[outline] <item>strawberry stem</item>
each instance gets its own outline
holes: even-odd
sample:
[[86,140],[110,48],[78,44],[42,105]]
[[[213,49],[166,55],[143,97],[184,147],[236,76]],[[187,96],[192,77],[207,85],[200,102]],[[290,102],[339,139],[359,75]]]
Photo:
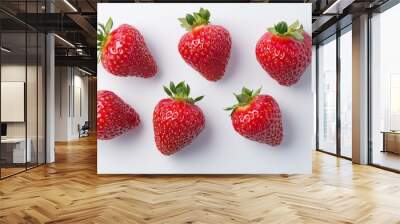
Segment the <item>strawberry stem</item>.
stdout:
[[182,18],[178,18],[178,19],[181,23],[181,26],[187,30],[187,31],[191,31],[196,27],[209,24],[210,14],[210,13],[207,9],[201,8],[200,8],[199,12],[195,12],[192,14],[186,14],[186,16]]
[[285,21],[282,21],[272,27],[268,28],[268,31],[275,35],[281,36],[292,37],[296,39],[296,40],[300,40],[300,41],[304,39],[303,35],[304,29],[303,31],[303,26],[300,24],[298,20],[297,19],[294,23],[289,26],[287,24]]
[[183,81],[181,82],[176,85],[171,81],[169,87],[163,86],[164,90],[171,99],[183,101],[193,104],[199,101],[205,97],[203,96],[196,97],[195,99],[189,97],[190,93],[190,86],[184,83],[186,82]]
[[111,16],[106,23],[106,25],[99,23],[98,22],[97,39],[97,49],[98,53],[97,58],[98,62],[99,62],[101,54],[105,44],[106,43],[110,32],[113,26],[113,22],[111,18]]
[[254,91],[249,89],[243,86],[242,91],[240,94],[233,93],[236,98],[238,102],[238,103],[230,107],[223,108],[225,109],[223,110],[232,111],[231,114],[239,107],[243,107],[248,105],[253,101],[254,97],[258,96],[259,95],[261,91],[261,87],[258,89]]

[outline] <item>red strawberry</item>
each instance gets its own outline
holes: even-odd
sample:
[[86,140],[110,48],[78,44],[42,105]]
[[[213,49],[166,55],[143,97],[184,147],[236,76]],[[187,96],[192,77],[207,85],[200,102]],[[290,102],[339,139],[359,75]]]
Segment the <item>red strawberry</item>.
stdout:
[[113,92],[104,90],[97,91],[97,138],[102,140],[106,140],[114,138],[128,131],[129,130],[138,126],[140,122],[139,116],[136,112],[131,106],[127,104],[119,97]]
[[113,25],[111,17],[105,25],[99,24],[100,29],[98,30],[97,37],[97,47],[99,52],[99,56],[104,68],[109,72],[117,76],[136,76],[146,78],[154,76],[157,72],[157,65],[145,43],[144,39],[140,32],[134,27],[130,25],[124,24],[110,32]]
[[225,109],[228,110],[232,110],[231,117],[233,127],[239,134],[251,140],[271,145],[272,146],[279,145],[283,138],[283,131],[280,108],[272,96],[266,95],[259,95],[261,89],[254,91],[243,87],[241,95],[234,94],[239,102],[233,106]]
[[286,22],[280,22],[272,28],[267,29],[269,32],[265,33],[259,40],[256,46],[256,56],[258,61],[266,72],[281,85],[290,86],[298,82],[304,72],[311,62],[312,44],[310,36],[304,31],[302,25],[301,26],[298,21],[288,27]]
[[178,46],[180,54],[187,64],[191,66],[205,77],[208,81],[216,81],[222,78],[230,56],[231,44],[231,40],[229,32],[224,27],[216,25],[210,25],[209,22],[210,14],[208,10],[201,8],[199,12],[192,15],[188,14],[185,18],[179,18],[182,27],[189,31],[181,39]]
[[180,150],[191,143],[200,133],[203,129],[205,125],[205,119],[202,111],[195,103],[203,98],[203,96],[198,97],[195,99],[189,98],[190,87],[183,82],[180,82],[176,87],[172,81],[169,89],[164,86],[165,92],[172,98],[162,99],[156,106],[153,115],[153,121],[155,141],[158,149],[163,155],[170,155]]

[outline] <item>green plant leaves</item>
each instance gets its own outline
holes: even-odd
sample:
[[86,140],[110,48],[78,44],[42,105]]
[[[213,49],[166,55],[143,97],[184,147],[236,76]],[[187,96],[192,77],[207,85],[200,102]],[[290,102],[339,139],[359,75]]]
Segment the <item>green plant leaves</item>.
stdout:
[[240,107],[245,106],[251,103],[254,97],[260,94],[261,90],[261,88],[260,88],[255,91],[249,89],[245,87],[243,87],[241,93],[239,94],[233,93],[235,97],[238,102],[232,106],[228,107],[225,107],[224,110],[231,111],[231,116],[234,111],[235,111],[236,108]]
[[284,34],[288,31],[288,27],[286,22],[282,21],[275,25],[275,28],[276,32],[281,33],[279,34]]
[[111,18],[112,17],[110,17],[107,22],[104,28],[104,29],[107,35],[109,32],[110,32],[113,26],[113,22]]
[[200,8],[199,12],[200,16],[206,20],[209,20],[210,16],[210,12],[206,9],[202,8]]
[[194,102],[197,102],[203,99],[204,97],[205,96],[200,96],[196,98],[195,97]]
[[186,29],[188,31],[190,31],[197,26],[206,25],[209,23],[210,16],[210,12],[207,9],[201,8],[200,9],[198,12],[194,12],[193,14],[185,14],[187,15],[183,18],[178,18],[178,19],[180,22],[182,27]]
[[101,53],[105,43],[106,43],[108,36],[113,26],[113,21],[111,17],[110,17],[106,23],[106,25],[104,25],[100,23],[98,23],[97,36],[97,60],[99,63],[100,59]]
[[303,32],[304,32],[303,27],[297,19],[294,23],[289,26],[287,24],[285,21],[282,21],[278,23],[272,27],[268,28],[268,31],[275,35],[281,36],[292,37],[297,40],[301,41],[304,39]]
[[189,98],[190,90],[190,86],[186,84],[185,83],[184,81],[180,82],[176,85],[171,81],[169,84],[169,88],[165,86],[163,86],[164,90],[167,94],[168,96],[172,98],[172,99],[185,101],[192,104],[199,101],[204,98],[204,96],[200,96],[194,99],[190,97]]
[[189,25],[193,25],[193,24],[195,21],[195,16],[194,18],[191,14],[187,14],[186,16],[186,20]]
[[168,96],[173,97],[173,95],[169,89],[165,86],[163,86],[164,90],[167,94]]

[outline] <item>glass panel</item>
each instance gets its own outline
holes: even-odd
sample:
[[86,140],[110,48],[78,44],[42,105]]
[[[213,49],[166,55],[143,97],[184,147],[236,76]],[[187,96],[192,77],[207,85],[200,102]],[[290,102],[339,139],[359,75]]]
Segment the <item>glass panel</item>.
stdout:
[[41,164],[45,163],[45,69],[44,71],[45,65],[45,35],[40,33],[39,32],[38,39],[39,37],[38,46],[38,57],[39,61],[38,66],[38,163]]
[[[312,47],[312,60],[311,64],[312,84],[312,89],[315,90],[316,90],[316,81],[317,81],[316,77],[317,73],[316,62],[316,51],[317,53],[316,47],[314,44]],[[317,100],[316,102],[317,96],[317,92],[315,91],[313,91],[314,102],[313,109],[314,110],[313,119],[315,121],[317,121]],[[314,127],[313,138],[313,146],[316,146],[316,140],[317,142],[316,135],[316,127]],[[317,148],[313,148],[314,151]],[[316,123],[315,125],[317,125]]]
[[26,160],[30,158],[30,151],[26,152],[26,133],[25,110],[26,72],[26,33],[22,32],[16,33],[1,33],[1,44],[3,48],[8,50],[1,50],[1,120],[2,126],[1,155],[2,177],[8,176],[25,170]]
[[352,34],[351,30],[340,36],[340,62],[341,66],[340,89],[340,106],[341,114],[340,112],[341,128],[341,155],[351,158],[352,156]]
[[38,98],[37,93],[38,68],[37,67],[38,59],[37,55],[38,51],[37,46],[38,37],[36,32],[28,32],[27,35],[28,40],[27,51],[28,55],[27,68],[27,105],[27,141],[27,145],[28,155],[30,157],[27,164],[28,168],[33,167],[37,165],[37,158],[38,156],[37,151],[38,147],[37,138],[38,127],[37,110],[38,110],[37,103],[38,105],[37,98]]
[[318,144],[319,142],[319,149],[332,153],[336,153],[336,40],[334,37],[333,40],[329,42],[319,46],[318,53],[318,87],[319,91],[318,95],[319,131],[318,136],[319,134]]
[[[27,100],[26,98],[27,104],[27,150],[31,152],[28,160],[27,167],[29,168],[37,166],[38,162],[38,99],[38,64],[39,60],[38,55],[38,33],[34,30],[28,29],[27,32]],[[37,1],[28,1],[26,11],[28,13],[37,13],[39,10],[39,6]],[[31,20],[36,20],[39,18],[35,15]],[[33,23],[37,23],[39,21],[32,21]]]
[[372,102],[372,111],[371,115],[372,125],[372,163],[389,168],[400,170],[400,100],[400,64],[398,58],[398,53],[400,50],[400,44],[393,44],[398,42],[398,31],[393,29],[400,20],[400,5],[397,5],[392,8],[380,14],[376,15],[372,18],[372,78]]

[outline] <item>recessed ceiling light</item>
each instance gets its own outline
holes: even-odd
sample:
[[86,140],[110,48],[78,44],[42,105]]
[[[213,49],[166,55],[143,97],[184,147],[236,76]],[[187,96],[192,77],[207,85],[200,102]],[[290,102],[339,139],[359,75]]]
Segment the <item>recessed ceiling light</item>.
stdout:
[[62,41],[68,45],[74,48],[75,48],[75,45],[65,39],[60,36],[56,34],[53,35],[58,38],[58,39]]
[[78,71],[79,70],[84,73],[90,76],[94,75],[93,74],[85,70],[78,67]]
[[73,11],[78,12],[78,11],[68,0],[64,0],[64,3],[68,5]]
[[1,49],[0,47],[1,51],[3,51],[7,53],[10,53],[12,51],[4,47],[1,47]]
[[327,8],[322,14],[342,14],[344,9],[354,2],[356,0],[337,0]]

